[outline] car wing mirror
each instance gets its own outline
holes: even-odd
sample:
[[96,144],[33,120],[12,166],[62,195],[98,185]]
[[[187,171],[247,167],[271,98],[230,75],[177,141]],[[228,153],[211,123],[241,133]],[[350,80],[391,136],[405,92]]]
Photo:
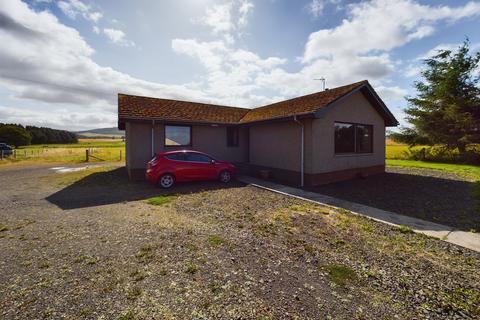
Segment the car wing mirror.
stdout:
[[213,158],[210,162],[211,164],[215,164],[216,162]]

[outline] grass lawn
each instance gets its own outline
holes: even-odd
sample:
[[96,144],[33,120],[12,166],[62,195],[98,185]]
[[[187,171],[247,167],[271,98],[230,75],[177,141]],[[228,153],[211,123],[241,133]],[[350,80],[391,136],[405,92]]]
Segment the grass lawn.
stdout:
[[178,184],[173,191],[166,192],[143,183],[128,183],[124,168],[97,168],[61,174],[44,168],[0,171],[4,200],[0,214],[0,282],[0,309],[5,319],[265,319],[447,319],[480,317],[480,254],[438,240],[356,216],[340,209],[336,210],[234,182],[226,186],[218,182]]
[[389,166],[410,167],[419,168],[439,170],[454,173],[472,180],[473,181],[480,181],[480,166],[457,164],[428,162],[409,160],[387,159],[385,163]]

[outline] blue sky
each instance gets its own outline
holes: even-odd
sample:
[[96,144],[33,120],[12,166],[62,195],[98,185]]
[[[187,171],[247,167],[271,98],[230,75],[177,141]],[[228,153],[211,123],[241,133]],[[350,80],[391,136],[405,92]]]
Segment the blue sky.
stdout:
[[480,1],[462,1],[379,0],[363,1],[324,0],[136,0],[97,1],[81,0],[1,0],[0,6],[0,122],[12,122],[75,130],[116,126],[116,96],[118,92],[246,107],[253,107],[321,90],[321,84],[315,78],[326,77],[328,88],[368,79],[403,125],[402,109],[406,107],[404,96],[414,94],[412,82],[419,79],[420,61],[440,48],[455,49],[468,36],[474,49],[480,49]]

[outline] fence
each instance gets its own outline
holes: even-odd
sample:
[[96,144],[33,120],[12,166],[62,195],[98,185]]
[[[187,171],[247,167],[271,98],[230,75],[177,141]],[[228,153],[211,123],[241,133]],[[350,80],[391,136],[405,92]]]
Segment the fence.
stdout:
[[11,151],[0,150],[0,160],[4,160],[14,162],[28,160],[34,161],[69,162],[83,162],[112,161],[122,161],[124,154],[124,148],[118,147],[95,148],[35,148],[15,149]]

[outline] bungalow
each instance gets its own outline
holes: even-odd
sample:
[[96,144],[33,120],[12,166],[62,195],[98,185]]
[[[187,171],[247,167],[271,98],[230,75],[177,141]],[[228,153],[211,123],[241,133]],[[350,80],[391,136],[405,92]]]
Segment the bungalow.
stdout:
[[239,108],[191,102],[118,94],[118,128],[126,131],[126,165],[130,179],[143,179],[146,164],[156,152],[186,148],[205,152],[217,158],[235,163],[245,172],[251,174],[269,174],[273,179],[303,186],[310,186],[385,172],[385,127],[399,125],[395,118],[367,81],[355,83],[252,109]]

